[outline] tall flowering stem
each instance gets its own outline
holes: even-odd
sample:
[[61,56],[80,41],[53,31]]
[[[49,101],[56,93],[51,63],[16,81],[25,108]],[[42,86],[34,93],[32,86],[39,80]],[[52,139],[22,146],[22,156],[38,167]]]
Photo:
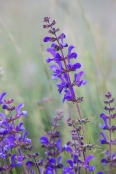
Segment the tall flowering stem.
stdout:
[[[16,126],[15,120],[19,119],[20,117],[25,116],[27,115],[27,111],[21,111],[21,109],[23,106],[23,104],[21,103],[17,106],[15,107],[13,104],[14,100],[12,99],[4,99],[4,97],[6,94],[6,92],[4,92],[0,94],[0,104],[2,107],[3,112],[0,113],[0,160],[1,158],[4,162],[4,164],[0,167],[0,171],[5,171],[7,174],[11,170],[17,166],[23,166],[23,171],[24,169],[25,174],[28,174],[24,161],[26,158],[25,154],[21,152],[23,151],[22,150],[26,145],[26,147],[30,144],[31,140],[26,137],[26,136],[28,132],[25,132],[25,128],[23,126],[23,122],[21,122],[17,125]],[[4,114],[4,110],[6,110],[8,114],[7,116]],[[13,149],[15,149],[15,154],[13,153]],[[10,157],[10,161],[8,163],[8,160]],[[15,111],[15,114],[13,114],[13,111]]]
[[[112,122],[114,121],[112,120],[116,118],[116,113],[114,113],[115,108],[112,105],[113,101],[114,103],[114,98],[112,98],[112,94],[109,92],[104,96],[108,99],[104,101],[104,102],[106,106],[104,108],[108,113],[109,114],[102,113],[100,114],[100,118],[102,118],[104,123],[104,125],[100,124],[100,128],[103,130],[107,130],[109,134],[109,138],[107,139],[104,133],[105,132],[100,132],[100,133],[102,137],[101,139],[100,137],[100,142],[102,145],[107,144],[108,146],[108,148],[106,152],[105,156],[101,161],[102,164],[104,165],[109,164],[109,170],[110,174],[114,173],[113,172],[113,167],[115,167],[116,165],[115,166],[116,158],[116,152],[113,152],[112,147],[114,145],[116,145],[116,139],[113,140],[112,137],[112,132],[113,134],[115,130],[116,132],[116,126],[111,124],[114,123]],[[99,174],[99,172],[97,173]]]
[[67,142],[64,146],[65,147],[65,151],[70,155],[71,159],[68,159],[66,162],[71,166],[69,167],[65,167],[63,170],[63,174],[66,174],[66,172],[70,171],[70,173],[72,172],[80,174],[82,172],[81,170],[82,168],[85,169],[86,173],[91,172],[94,170],[94,166],[91,166],[89,163],[90,160],[94,158],[95,157],[91,154],[85,157],[84,162],[82,158],[81,159],[83,153],[89,150],[90,151],[93,147],[94,149],[94,145],[89,143],[90,144],[84,144],[83,139],[84,141],[84,137],[83,137],[80,132],[81,130],[81,125],[86,123],[89,122],[88,118],[80,120],[79,119],[77,120],[72,119],[72,117],[69,117],[67,121],[68,126],[69,126],[73,129],[69,132],[71,132],[71,136],[72,140]]
[[[81,80],[81,78],[84,73],[85,72],[81,71],[78,73],[74,73],[74,78],[71,82],[70,73],[75,71],[81,67],[81,64],[79,63],[71,63],[71,59],[76,59],[77,57],[77,53],[73,52],[74,46],[72,45],[68,46],[68,44],[64,42],[64,40],[66,37],[64,33],[57,35],[57,33],[59,30],[59,28],[54,28],[54,26],[56,23],[56,21],[54,19],[51,23],[49,17],[45,17],[43,22],[46,23],[43,25],[43,29],[44,28],[50,29],[47,31],[53,36],[47,36],[42,40],[45,42],[52,42],[51,47],[49,48],[47,48],[47,52],[49,52],[52,56],[53,57],[48,57],[46,60],[47,63],[54,62],[51,66],[50,64],[50,68],[53,72],[52,77],[53,80],[56,80],[57,78],[61,81],[60,82],[56,84],[58,88],[58,91],[60,94],[64,92],[64,96],[62,100],[62,102],[67,101],[65,100],[70,101],[76,104],[78,115],[79,120],[82,120],[81,114],[79,106],[79,103],[83,101],[83,97],[76,97],[76,95],[74,89],[75,86],[79,87],[86,84],[86,82],[85,80]],[[66,54],[65,56],[63,51],[65,47],[68,47],[68,51],[67,56]],[[83,124],[81,125],[84,138],[85,138],[84,129]],[[85,160],[85,155],[83,152],[83,157]]]

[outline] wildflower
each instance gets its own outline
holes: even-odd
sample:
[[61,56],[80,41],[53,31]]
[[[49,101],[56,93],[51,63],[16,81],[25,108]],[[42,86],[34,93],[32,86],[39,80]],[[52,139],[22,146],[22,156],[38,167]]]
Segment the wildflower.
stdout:
[[[47,28],[51,29],[47,32],[53,35],[53,37],[49,36],[44,37],[43,41],[46,42],[52,42],[51,47],[52,48],[47,48],[47,50],[46,51],[50,53],[52,55],[51,59],[49,56],[46,60],[47,64],[48,63],[52,62],[52,65],[50,65],[50,68],[53,72],[52,79],[55,80],[58,78],[62,81],[56,84],[58,88],[58,92],[61,93],[64,91],[64,96],[62,100],[63,103],[66,100],[74,102],[77,102],[74,91],[73,86],[75,86],[79,87],[86,84],[86,81],[84,80],[80,80],[81,76],[85,73],[83,71],[74,74],[74,79],[72,83],[70,77],[69,73],[78,69],[80,69],[81,65],[80,63],[71,63],[71,59],[76,59],[77,57],[77,53],[72,51],[74,48],[74,46],[72,45],[68,46],[68,44],[63,42],[66,37],[67,36],[63,33],[61,33],[58,37],[56,33],[60,30],[58,29],[53,28],[53,24],[54,26],[56,22],[52,21],[50,24],[50,18],[46,17],[44,21],[47,24],[43,25],[43,28]],[[65,56],[63,52],[65,47],[68,47],[67,54]],[[81,102],[81,100],[78,100],[78,102]]]
[[0,104],[3,104],[3,100],[2,102],[4,96],[6,95],[6,92],[2,92],[0,95]]
[[[115,109],[115,108],[110,105],[114,102],[114,98],[112,98],[112,94],[109,92],[104,96],[108,99],[103,102],[107,105],[104,108],[104,110],[108,111],[108,115],[107,115],[103,113],[100,114],[100,118],[102,118],[104,122],[104,125],[101,124],[99,125],[101,129],[107,131],[105,130],[109,131],[109,138],[108,140],[103,132],[100,132],[100,133],[102,137],[101,139],[100,137],[100,142],[102,145],[107,144],[108,146],[108,148],[106,152],[105,157],[101,159],[101,163],[104,165],[109,164],[109,170],[111,174],[112,172],[112,167],[114,166],[115,162],[116,153],[113,153],[112,150],[112,145],[115,145],[116,144],[116,140],[113,140],[112,138],[112,134],[115,130],[116,132],[116,126],[111,124],[113,123],[111,122],[115,117],[116,114],[112,114]],[[102,172],[98,172],[97,174],[102,174]]]

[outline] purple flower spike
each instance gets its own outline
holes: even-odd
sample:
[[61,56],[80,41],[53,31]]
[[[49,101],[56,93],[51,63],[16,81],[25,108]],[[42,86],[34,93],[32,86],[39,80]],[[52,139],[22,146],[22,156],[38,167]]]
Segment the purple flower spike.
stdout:
[[[58,37],[56,32],[60,30],[55,28],[51,26],[55,25],[55,24],[54,20],[51,24],[47,19],[47,22],[44,20],[47,24],[44,25],[44,28],[49,28],[51,29],[47,32],[50,33],[55,36],[54,37],[50,37],[48,36],[43,39],[44,42],[54,42],[51,44],[51,48],[48,48],[47,51],[48,52],[53,55],[51,56],[53,57],[48,57],[46,60],[47,63],[51,62],[55,62],[57,64],[52,64],[49,68],[53,71],[52,78],[54,80],[58,79],[57,78],[57,77],[61,79],[61,83],[59,82],[56,84],[58,88],[58,92],[60,93],[63,91],[65,92],[64,97],[62,100],[63,103],[66,100],[76,102],[78,98],[81,99],[80,97],[76,97],[73,89],[70,88],[77,85],[79,87],[86,84],[86,81],[82,80],[80,80],[81,74],[77,74],[76,73],[74,82],[71,82],[70,73],[71,71],[75,71],[81,67],[81,64],[79,63],[71,63],[72,60],[70,59],[76,59],[77,57],[77,53],[72,51],[75,47],[72,45],[68,46],[68,44],[63,42],[66,37],[64,33],[61,33]],[[65,48],[63,47],[68,47],[67,54],[65,55],[63,51]],[[67,74],[68,80],[67,78],[65,82],[65,76],[64,78],[63,74]],[[78,100],[78,102],[81,102],[81,100]]]
[[102,174],[104,173],[100,171],[95,174]]
[[48,138],[44,136],[40,137],[40,143],[46,145],[50,144],[49,143]]
[[2,92],[0,95],[0,104],[3,104],[3,100],[2,102],[4,96],[6,95],[6,92]]

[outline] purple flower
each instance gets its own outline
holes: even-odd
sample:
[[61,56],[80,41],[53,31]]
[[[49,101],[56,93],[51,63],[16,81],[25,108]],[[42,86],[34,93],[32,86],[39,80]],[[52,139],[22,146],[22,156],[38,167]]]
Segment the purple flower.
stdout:
[[69,80],[68,76],[65,72],[63,75],[58,76],[59,79],[60,77],[61,83],[58,83],[56,84],[58,88],[59,93],[61,93],[64,88],[68,88],[70,83]]
[[6,92],[2,92],[0,95],[0,104],[3,104],[3,100],[2,102],[4,96],[6,95]]
[[78,70],[81,66],[81,64],[80,63],[77,63],[73,64],[68,64],[67,67],[68,71],[76,71],[77,68]]
[[65,173],[70,174],[74,174],[73,169],[74,171],[74,168],[72,160],[68,160],[66,161],[69,165],[69,167],[64,167],[63,172],[62,170],[62,174],[67,174]]
[[61,162],[62,157],[60,156],[58,156],[58,163],[57,167],[60,169],[63,168],[63,164]]
[[9,150],[7,149],[11,148],[15,147],[16,136],[14,135],[9,135],[3,139],[4,146],[5,150]]
[[[0,118],[1,116],[3,120],[6,121],[7,119],[5,114],[4,113],[0,113]],[[2,122],[3,122],[3,121],[2,120]]]
[[100,116],[103,120],[104,121],[104,125],[100,124],[99,126],[101,129],[108,130],[110,129],[107,124],[107,122],[106,118],[102,113]]
[[42,40],[45,42],[46,42],[50,41],[50,37],[46,37]]
[[68,55],[67,55],[69,63],[70,63],[70,59],[74,58],[75,60],[77,57],[77,53],[73,52],[72,54],[71,52],[74,47],[74,45],[73,47],[72,45],[68,47]]
[[21,128],[23,124],[23,122],[19,123],[16,127],[17,132],[20,131],[24,131],[25,130],[24,126],[23,128]]
[[20,162],[20,165],[17,161],[15,164],[15,160],[16,154],[12,154],[14,155],[11,155],[11,162],[10,167],[11,169],[17,166],[20,166],[21,164]]
[[86,83],[86,81],[84,80],[80,80],[81,76],[85,73],[82,71],[77,74],[74,74],[74,78],[73,85],[77,85],[79,88],[81,85],[85,85]]
[[44,143],[44,145],[48,145],[49,143],[49,141],[47,137],[43,136],[41,137],[40,138],[40,142],[43,146]]
[[65,167],[62,172],[62,174],[74,174],[74,173],[71,168],[67,167]]
[[90,160],[94,158],[94,156],[93,155],[89,155],[87,156],[86,157],[84,162],[84,166],[82,167],[87,168],[91,173],[94,169],[94,166],[90,166],[88,165]]
[[73,151],[71,147],[66,144],[62,147],[64,147],[65,151],[69,153],[70,154],[72,154]]
[[[77,57],[77,53],[72,51],[74,48],[74,46],[72,45],[68,46],[68,44],[63,42],[66,37],[64,33],[61,33],[58,37],[56,33],[60,29],[56,29],[51,26],[56,24],[54,23],[56,22],[51,23],[47,21],[43,21],[47,23],[47,24],[44,25],[44,28],[49,28],[51,29],[47,32],[50,33],[55,36],[54,37],[50,37],[48,36],[44,38],[44,42],[54,42],[51,44],[51,48],[48,48],[47,51],[52,55],[51,59],[49,56],[46,60],[48,63],[52,61],[53,63],[53,61],[57,64],[53,64],[50,66],[50,70],[51,68],[53,72],[52,79],[55,80],[58,78],[56,77],[60,78],[61,82],[56,84],[58,88],[58,92],[61,93],[64,89],[65,95],[64,93],[64,98],[62,99],[63,103],[65,100],[76,102],[74,91],[75,90],[71,89],[71,85],[72,87],[76,85],[79,87],[86,84],[86,81],[80,79],[83,73],[84,72],[81,72],[77,74],[76,73],[74,77],[74,81],[72,84],[70,77],[69,72],[74,71],[75,71],[81,67],[81,64],[76,62],[76,63],[71,64],[71,59],[76,59]],[[64,55],[63,49],[65,48],[63,47],[68,47],[68,51],[67,55]],[[63,74],[66,74],[68,78],[69,79],[65,79],[65,75],[64,77]]]
[[64,43],[64,38],[66,38],[65,34],[63,32],[59,37],[58,35],[59,42],[59,46],[60,44],[61,48],[66,47],[68,47],[68,44],[66,43]]
[[[55,62],[63,60],[62,59],[62,58],[58,52],[54,52],[56,51],[52,48],[48,48],[47,51],[48,53],[49,51],[50,55],[51,53],[53,58],[49,58],[49,56],[46,60],[47,64],[48,63],[52,61],[56,61]],[[53,47],[53,46],[52,45],[52,47]]]
[[61,62],[57,62],[58,66],[54,65],[51,65],[50,68],[50,70],[51,68],[54,74],[52,75],[52,79],[55,80],[56,80],[56,77],[60,75],[62,74],[60,73],[63,73],[62,69],[63,71]]
[[60,138],[56,140],[56,146],[60,152],[61,146],[60,142],[61,144],[61,139]]
[[72,101],[74,101],[74,91],[72,87],[70,85],[69,90],[64,90],[65,94],[64,93],[64,98],[62,100],[63,104],[65,100]]
[[27,111],[24,111],[20,112],[21,107],[25,106],[21,103],[17,105],[19,106],[16,107],[16,116],[18,117],[22,116],[26,116],[27,115]]
[[46,42],[52,42],[56,41],[56,38],[52,37],[48,37],[48,36],[44,38],[43,41]]
[[53,168],[51,167],[47,167],[45,171],[44,170],[44,174],[54,174]]
[[102,132],[100,132],[100,133],[103,138],[100,139],[100,143],[103,144],[109,144],[109,143],[106,138],[105,134]]
[[27,131],[23,133],[25,134],[22,135],[22,140],[24,144],[28,144],[31,143],[31,139],[30,139],[26,137],[28,133]]

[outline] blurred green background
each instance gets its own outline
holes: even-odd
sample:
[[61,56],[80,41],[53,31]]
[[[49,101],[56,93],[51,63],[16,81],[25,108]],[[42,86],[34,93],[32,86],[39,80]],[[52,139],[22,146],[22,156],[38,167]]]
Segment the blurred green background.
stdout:
[[[39,139],[40,135],[45,135],[45,131],[50,128],[49,123],[52,116],[54,116],[57,109],[62,109],[64,112],[63,126],[60,133],[65,136],[63,143],[70,139],[70,135],[67,131],[68,129],[66,123],[67,117],[71,115],[75,118],[77,117],[75,106],[66,102],[63,105],[61,101],[62,97],[58,94],[55,82],[51,80],[51,72],[48,65],[45,60],[47,56],[46,49],[50,44],[43,44],[43,38],[48,35],[46,30],[43,29],[42,25],[43,21],[43,17],[48,16],[53,20],[54,18],[57,22],[57,25],[60,29],[60,31],[65,33],[67,37],[66,40],[69,45],[72,44],[77,48],[75,50],[78,54],[78,61],[82,63],[82,67],[81,70],[84,70],[85,74],[83,78],[87,81],[87,85],[80,88],[76,88],[76,92],[77,96],[84,96],[84,102],[80,105],[81,109],[82,117],[88,117],[91,121],[86,127],[86,133],[88,142],[94,143],[99,146],[99,131],[100,133],[99,125],[100,121],[99,116],[100,112],[103,112],[103,105],[104,95],[107,91],[111,91],[116,98],[116,92],[115,88],[116,82],[116,73],[115,69],[116,61],[116,53],[115,49],[116,43],[116,0],[45,0],[4,0],[0,0],[0,73],[2,77],[0,81],[0,91],[7,91],[7,98],[14,98],[16,106],[20,102],[25,104],[25,108],[28,112],[28,116],[23,119],[26,128],[29,132],[29,137],[32,138],[32,143],[35,147],[35,151],[39,151],[42,154],[39,143]],[[100,152],[97,146],[94,150],[95,157],[99,160],[95,161],[97,167],[96,170],[100,169]]]

